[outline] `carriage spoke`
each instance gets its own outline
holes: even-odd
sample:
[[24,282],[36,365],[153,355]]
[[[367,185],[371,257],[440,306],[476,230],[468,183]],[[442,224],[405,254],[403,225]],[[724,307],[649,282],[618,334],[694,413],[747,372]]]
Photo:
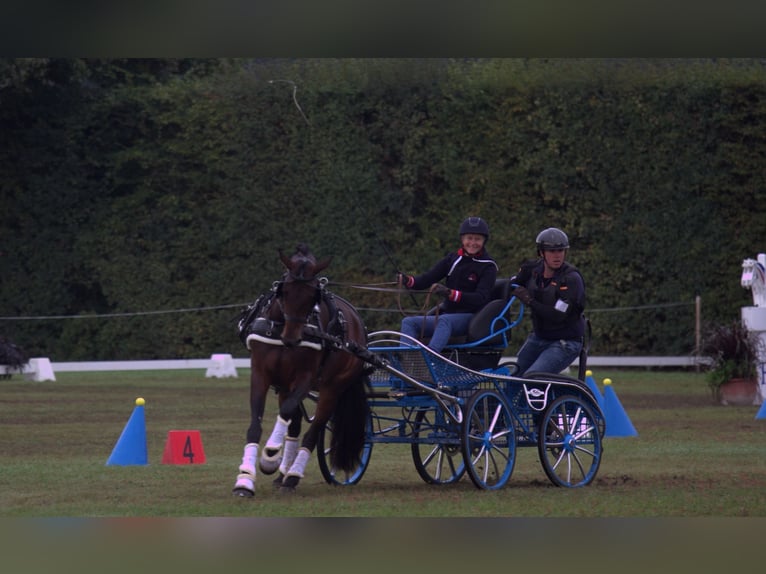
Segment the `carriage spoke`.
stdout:
[[592,481],[600,463],[601,441],[593,413],[588,405],[575,396],[564,395],[558,398],[549,406],[542,419],[538,441],[539,454],[545,472],[555,485],[573,487],[586,485]]
[[443,449],[438,446],[433,447],[423,461],[424,466],[429,466],[436,456],[436,459],[434,477],[438,483],[441,478],[441,472],[442,466],[444,462],[443,454]]
[[418,411],[413,422],[413,428],[411,449],[414,464],[418,473],[426,483],[439,485],[448,484],[458,481],[463,475],[465,468],[460,450],[453,444],[455,440],[453,426],[446,418],[443,413],[435,409],[424,409]]
[[494,390],[480,390],[472,396],[467,405],[463,438],[464,457],[467,461],[469,475],[476,486],[485,489],[495,489],[503,487],[511,475],[515,461],[515,429],[510,409],[504,397]]

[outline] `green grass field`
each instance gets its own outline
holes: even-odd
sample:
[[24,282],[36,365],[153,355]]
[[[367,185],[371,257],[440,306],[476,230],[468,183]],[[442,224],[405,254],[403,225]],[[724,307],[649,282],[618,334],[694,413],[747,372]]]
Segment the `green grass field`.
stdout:
[[[639,436],[605,439],[602,465],[594,482],[583,489],[563,489],[552,486],[544,474],[534,448],[519,449],[514,473],[506,488],[491,492],[477,490],[466,476],[456,485],[435,486],[424,483],[413,466],[409,445],[375,444],[369,468],[359,484],[348,488],[326,485],[314,457],[295,495],[281,496],[270,484],[271,477],[260,475],[255,499],[242,499],[231,496],[248,424],[248,369],[240,369],[238,379],[205,378],[203,371],[59,373],[55,382],[27,382],[17,375],[0,383],[0,434],[3,446],[0,470],[0,511],[4,517],[721,517],[766,517],[766,420],[755,420],[758,408],[714,405],[702,374],[678,372],[614,371],[593,372],[599,384],[608,377]],[[149,464],[137,466],[106,466],[107,460],[133,410],[136,397],[144,397]],[[170,429],[199,429],[207,461],[203,465],[161,465],[167,434]],[[271,429],[276,402],[270,394],[264,437]]]
[[[408,445],[374,445],[370,466],[360,483],[350,488],[326,485],[313,458],[295,495],[281,496],[270,484],[271,477],[260,475],[255,499],[242,499],[231,495],[248,423],[248,370],[240,369],[238,379],[207,379],[202,371],[59,373],[55,382],[26,382],[19,376],[0,382],[0,555],[9,572],[70,573],[205,572],[252,567],[328,571],[363,568],[372,572],[412,571],[417,563],[442,572],[465,572],[479,567],[497,569],[563,566],[570,572],[621,571],[721,572],[762,561],[760,541],[766,526],[766,422],[754,419],[759,407],[725,407],[714,404],[703,376],[695,373],[604,370],[593,374],[598,383],[608,377],[639,436],[605,439],[602,464],[593,484],[576,490],[553,487],[540,466],[535,449],[520,449],[513,476],[505,488],[497,491],[477,490],[466,476],[455,485],[435,486],[422,482],[414,467]],[[143,396],[149,464],[138,466],[105,465],[135,407],[135,398]],[[206,463],[185,466],[160,464],[169,429],[200,430]],[[269,433],[275,413],[269,411],[265,424]],[[276,408],[271,394],[267,411]]]

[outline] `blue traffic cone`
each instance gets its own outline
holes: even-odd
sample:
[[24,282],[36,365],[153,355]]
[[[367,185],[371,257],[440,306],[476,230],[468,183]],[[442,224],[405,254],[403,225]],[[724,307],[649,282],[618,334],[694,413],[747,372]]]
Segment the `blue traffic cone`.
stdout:
[[594,379],[591,370],[587,370],[585,374],[585,382],[590,389],[594,394],[598,404],[602,411],[604,410],[604,403],[603,396]]
[[755,419],[766,419],[766,401],[765,399],[763,403],[762,403],[760,408],[755,417]]
[[132,414],[122,432],[109,458],[106,463],[107,466],[112,465],[148,465],[148,460],[147,443],[146,436],[144,406],[145,402],[143,398],[137,398],[135,407]]
[[637,436],[638,434],[623,407],[611,385],[612,381],[609,379],[603,379],[604,389],[603,409],[606,422],[605,437],[622,437]]

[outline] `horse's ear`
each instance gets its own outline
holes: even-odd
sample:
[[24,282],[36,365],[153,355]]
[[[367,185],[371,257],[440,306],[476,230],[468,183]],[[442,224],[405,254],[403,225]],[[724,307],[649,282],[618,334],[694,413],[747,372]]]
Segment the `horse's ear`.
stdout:
[[334,257],[330,256],[318,262],[314,267],[314,274],[317,274],[326,268],[331,262],[333,258]]
[[278,251],[279,257],[281,261],[287,269],[291,269],[291,259],[284,254],[281,249],[279,250]]

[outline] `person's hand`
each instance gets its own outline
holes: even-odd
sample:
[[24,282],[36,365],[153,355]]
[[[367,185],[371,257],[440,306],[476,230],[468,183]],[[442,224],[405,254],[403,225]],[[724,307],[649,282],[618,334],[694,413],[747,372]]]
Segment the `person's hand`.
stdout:
[[432,286],[431,292],[435,295],[442,297],[446,299],[451,295],[451,289],[441,284],[437,283]]
[[412,277],[408,275],[404,274],[400,272],[397,272],[397,285],[400,285],[406,288],[408,288],[411,283]]
[[532,296],[525,287],[518,287],[513,291],[513,295],[518,299],[525,305],[530,305],[533,300]]

